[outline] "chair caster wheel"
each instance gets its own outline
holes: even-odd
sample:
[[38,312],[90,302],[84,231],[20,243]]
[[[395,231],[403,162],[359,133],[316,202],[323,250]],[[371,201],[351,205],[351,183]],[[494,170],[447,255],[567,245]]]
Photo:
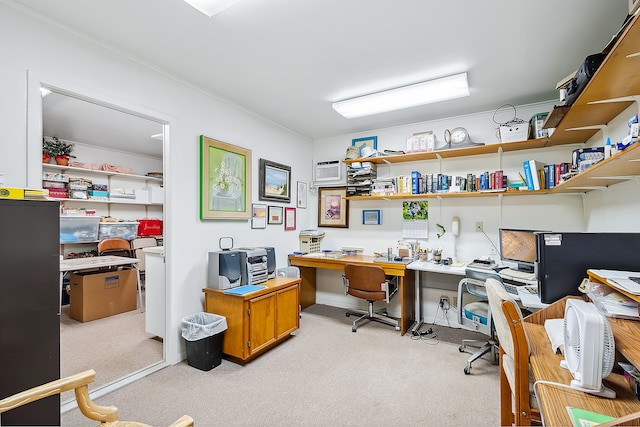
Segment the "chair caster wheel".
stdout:
[[345,313],[346,318],[347,317],[350,317],[350,313]]
[[465,352],[466,346],[461,345],[458,349],[460,353],[461,352]]
[[400,327],[398,326],[396,326],[395,329],[396,331],[400,331]]
[[352,332],[356,333],[355,332],[357,331],[357,328],[356,327],[352,327]]
[[464,368],[464,372],[466,375],[470,375],[471,371],[471,368],[467,367]]

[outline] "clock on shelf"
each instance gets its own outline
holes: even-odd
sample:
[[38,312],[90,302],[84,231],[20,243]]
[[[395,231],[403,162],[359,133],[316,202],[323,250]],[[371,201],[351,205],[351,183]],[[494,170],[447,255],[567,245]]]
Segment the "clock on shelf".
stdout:
[[464,127],[456,127],[451,130],[447,129],[444,133],[444,137],[446,145],[440,149],[460,148],[470,146],[485,145],[482,143],[476,143],[472,142],[470,138],[469,133]]

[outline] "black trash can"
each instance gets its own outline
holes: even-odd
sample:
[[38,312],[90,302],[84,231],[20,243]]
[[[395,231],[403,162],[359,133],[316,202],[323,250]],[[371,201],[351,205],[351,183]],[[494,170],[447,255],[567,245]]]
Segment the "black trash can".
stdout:
[[223,336],[224,332],[227,328],[226,317],[209,313],[201,312],[186,317],[182,319],[182,335],[185,340],[187,359],[189,365],[201,370],[208,371],[221,364],[222,356]]

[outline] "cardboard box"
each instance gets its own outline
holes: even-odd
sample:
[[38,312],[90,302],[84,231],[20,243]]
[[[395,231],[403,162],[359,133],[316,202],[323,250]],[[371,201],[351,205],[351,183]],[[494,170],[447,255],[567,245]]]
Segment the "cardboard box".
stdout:
[[69,313],[71,318],[82,322],[86,322],[138,309],[136,296],[137,288],[137,278],[135,269],[120,269],[103,273],[94,271],[71,274],[70,279],[70,304]]

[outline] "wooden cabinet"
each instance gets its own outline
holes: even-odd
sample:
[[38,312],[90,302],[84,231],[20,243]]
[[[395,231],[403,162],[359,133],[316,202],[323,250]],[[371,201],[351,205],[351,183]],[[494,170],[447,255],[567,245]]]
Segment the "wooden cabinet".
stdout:
[[[640,21],[640,15],[636,15],[624,29],[599,68],[578,98],[571,107],[556,107],[546,120],[545,127],[557,127],[551,137],[524,141],[484,145],[482,146],[361,159],[345,160],[347,164],[366,161],[378,164],[388,164],[460,157],[525,150],[585,142],[621,113],[640,97]],[[358,196],[346,197],[350,200],[411,199],[503,196],[516,196],[538,194],[584,192],[621,182],[631,176],[640,174],[640,150],[636,144],[595,165],[565,182],[556,186],[549,190],[531,191],[501,191],[413,194],[398,194],[391,196]]]
[[225,294],[222,290],[207,288],[203,289],[205,296],[204,308],[206,312],[225,316],[228,328],[224,333],[223,344],[223,353],[232,360],[242,363],[246,362],[266,351],[288,337],[291,333],[299,328],[299,278],[276,277],[264,283],[267,288],[244,295]]

